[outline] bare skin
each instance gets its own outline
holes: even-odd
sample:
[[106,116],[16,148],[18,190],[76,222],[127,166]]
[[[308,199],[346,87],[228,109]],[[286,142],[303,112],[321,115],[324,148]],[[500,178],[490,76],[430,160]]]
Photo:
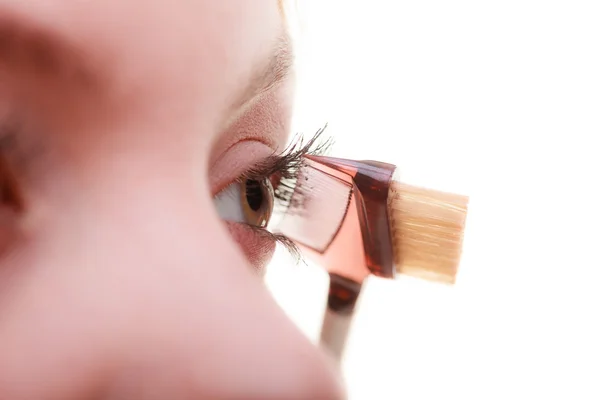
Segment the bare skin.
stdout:
[[293,73],[286,68],[290,51],[280,6],[273,0],[185,1],[141,0],[74,1],[0,0],[0,144],[3,180],[11,183],[11,193],[0,213],[0,400],[128,399],[337,399],[343,397],[334,373],[324,356],[305,339],[272,300],[256,272],[270,257],[275,244],[236,223],[223,224],[214,211],[213,196],[245,170],[285,144],[289,128]]

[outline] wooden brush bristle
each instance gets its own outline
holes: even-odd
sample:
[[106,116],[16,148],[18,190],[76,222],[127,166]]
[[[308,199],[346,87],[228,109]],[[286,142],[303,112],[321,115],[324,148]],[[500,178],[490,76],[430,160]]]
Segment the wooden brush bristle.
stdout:
[[391,233],[394,250],[394,261],[398,273],[434,281],[454,284],[462,251],[463,234],[467,211],[468,197],[409,185],[394,181],[390,188],[388,204]]

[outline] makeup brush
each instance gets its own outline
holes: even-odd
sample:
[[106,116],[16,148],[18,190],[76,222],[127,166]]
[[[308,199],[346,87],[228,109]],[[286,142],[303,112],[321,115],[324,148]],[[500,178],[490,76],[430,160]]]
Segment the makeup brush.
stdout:
[[375,161],[358,161],[322,156],[308,156],[298,175],[296,187],[290,199],[284,216],[280,219],[275,231],[284,234],[297,243],[308,257],[315,258],[328,270],[359,283],[370,273],[383,277],[394,278],[396,272],[438,282],[455,283],[461,252],[467,209],[468,197],[407,184],[400,181],[394,165]]
[[455,283],[461,254],[468,200],[465,196],[410,185],[399,181],[395,165],[374,161],[359,161],[319,156],[308,156],[298,175],[295,189],[290,199],[287,209],[276,230],[296,242],[304,254],[328,270],[330,278],[328,306],[321,339],[337,358],[341,356],[351,316],[365,278],[371,274],[392,279],[399,273],[431,281],[451,284]]

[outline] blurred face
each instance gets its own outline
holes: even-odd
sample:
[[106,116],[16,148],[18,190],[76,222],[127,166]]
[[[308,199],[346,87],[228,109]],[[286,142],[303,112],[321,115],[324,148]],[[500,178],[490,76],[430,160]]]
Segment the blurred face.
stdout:
[[[0,399],[28,399],[334,399],[340,397],[333,374],[321,354],[300,334],[271,299],[257,273],[270,257],[275,243],[260,231],[269,211],[269,187],[259,179],[239,179],[284,145],[288,131],[292,91],[291,50],[280,7],[275,0],[183,1],[150,0],[56,1],[0,0],[0,168],[3,202],[0,211]],[[235,195],[215,206],[215,195],[222,192],[241,194],[236,209]]]

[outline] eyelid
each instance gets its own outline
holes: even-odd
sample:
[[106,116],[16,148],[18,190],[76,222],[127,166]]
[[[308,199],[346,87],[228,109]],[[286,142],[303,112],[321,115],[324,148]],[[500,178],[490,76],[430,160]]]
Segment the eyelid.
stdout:
[[252,169],[255,164],[261,160],[273,154],[274,150],[263,143],[259,141],[251,140],[243,140],[238,142],[219,155],[216,162],[209,168],[208,178],[212,196],[214,196],[222,190],[237,180],[238,182],[241,176],[245,175],[248,170]]
[[[271,179],[276,176],[285,183],[289,180],[293,181],[306,155],[324,155],[333,143],[330,137],[323,141],[319,141],[327,125],[323,128],[319,129],[313,137],[305,141],[304,136],[300,134],[296,136],[282,153],[277,154],[262,142],[252,139],[239,141],[236,145],[231,146],[224,156],[211,167],[211,187],[216,187],[213,192],[213,197],[233,182],[248,179]],[[262,157],[257,155],[258,160],[252,165],[241,168],[236,168],[235,164],[239,164],[239,158],[248,158],[244,151],[262,153]],[[235,176],[229,176],[225,180],[219,170],[226,170],[228,176],[233,169]],[[255,143],[260,146],[248,146],[247,143]],[[260,147],[263,151],[255,151],[256,147]],[[221,182],[217,187],[216,182]]]

